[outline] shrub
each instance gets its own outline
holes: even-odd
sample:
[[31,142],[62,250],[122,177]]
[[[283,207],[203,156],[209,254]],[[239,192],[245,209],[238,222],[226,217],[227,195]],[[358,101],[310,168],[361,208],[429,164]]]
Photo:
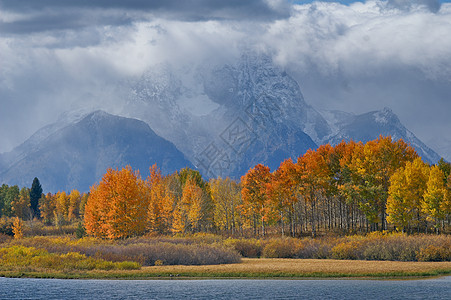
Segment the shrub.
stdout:
[[310,238],[306,238],[301,240],[300,244],[296,252],[296,258],[309,258],[318,259],[331,258],[331,250],[337,242],[337,240],[332,238],[322,238],[314,239]]
[[343,242],[338,244],[331,249],[331,252],[332,258],[337,259],[349,259],[354,260],[359,258],[359,248],[361,247],[361,243],[359,243],[354,241],[350,241],[348,242]]
[[64,254],[60,254],[50,253],[43,249],[37,249],[33,247],[15,246],[0,249],[0,266],[2,269],[13,270],[39,270],[46,269],[70,271],[81,270],[93,270],[95,269],[102,270],[121,269],[119,270],[130,269],[138,269],[142,266],[135,262],[114,262],[88,257],[86,255],[75,252],[71,252]]
[[451,245],[447,243],[447,245],[438,246],[432,245],[430,245],[425,248],[423,248],[418,252],[417,257],[418,261],[451,261]]
[[11,240],[11,236],[1,233],[0,234],[0,244],[6,243],[10,241]]
[[162,266],[164,264],[163,261],[158,259],[158,260],[155,261],[154,265],[157,266]]
[[13,228],[13,219],[11,218],[4,217],[0,218],[0,233],[3,234],[11,236],[15,235],[13,233],[12,226]]
[[273,240],[266,244],[263,250],[263,257],[270,258],[294,258],[296,254],[296,250],[299,248],[298,243],[295,239],[291,239],[287,238],[288,239],[279,239]]
[[224,241],[224,245],[233,249],[238,252],[241,256],[245,257],[254,258],[260,257],[262,254],[263,247],[261,241],[254,239],[232,239],[230,238]]

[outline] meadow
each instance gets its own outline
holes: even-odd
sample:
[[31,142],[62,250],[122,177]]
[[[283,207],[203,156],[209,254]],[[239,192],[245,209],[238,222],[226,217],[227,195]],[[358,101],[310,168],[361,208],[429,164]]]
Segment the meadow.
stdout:
[[[451,274],[451,237],[447,235],[409,235],[400,233],[374,232],[366,235],[307,237],[303,238],[271,237],[257,239],[253,238],[234,238],[205,233],[181,236],[145,236],[133,238],[114,240],[87,237],[77,238],[75,234],[68,234],[44,236],[26,236],[19,239],[0,234],[0,276],[14,277],[67,278],[299,278],[312,277],[316,278],[345,277],[408,278]],[[50,229],[49,233],[55,233],[55,229]]]

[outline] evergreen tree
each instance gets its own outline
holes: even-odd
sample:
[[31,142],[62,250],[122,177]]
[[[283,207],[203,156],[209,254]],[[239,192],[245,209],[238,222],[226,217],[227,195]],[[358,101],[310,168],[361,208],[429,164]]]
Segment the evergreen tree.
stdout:
[[32,186],[30,192],[30,207],[33,214],[33,216],[39,217],[40,216],[39,209],[38,204],[39,206],[39,199],[41,198],[42,194],[42,188],[38,178],[36,176],[33,181]]

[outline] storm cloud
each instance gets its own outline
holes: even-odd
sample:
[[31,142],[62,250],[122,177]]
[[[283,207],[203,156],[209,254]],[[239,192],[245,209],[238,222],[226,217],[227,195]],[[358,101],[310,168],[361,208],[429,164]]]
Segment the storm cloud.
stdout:
[[297,79],[307,102],[319,109],[336,109],[360,113],[389,106],[400,116],[402,122],[420,138],[426,142],[433,142],[436,149],[442,149],[451,139],[451,121],[449,115],[451,105],[451,4],[430,0],[398,0],[357,2],[347,5],[331,1],[295,4],[290,1],[217,1],[198,0],[182,1],[143,1],[71,0],[13,1],[1,0],[0,6],[0,152],[7,151],[21,142],[39,128],[53,121],[64,111],[84,107],[103,108],[113,113],[117,104],[125,99],[127,91],[124,87],[129,79],[138,77],[151,66],[167,62],[179,66],[200,64],[204,62],[219,63],[231,61],[245,49],[265,52]]

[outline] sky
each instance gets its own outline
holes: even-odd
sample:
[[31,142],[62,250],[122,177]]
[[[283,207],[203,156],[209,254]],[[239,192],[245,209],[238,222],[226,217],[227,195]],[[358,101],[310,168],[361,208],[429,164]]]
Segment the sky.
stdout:
[[276,64],[285,69],[298,81],[307,103],[318,109],[334,109],[358,113],[390,107],[413,133],[445,157],[451,157],[451,18],[451,1],[425,0],[309,1],[268,0],[182,0],[131,0],[127,1],[111,0],[0,0],[0,153],[11,150],[40,128],[55,121],[62,112],[83,107],[105,107],[111,113],[124,96],[123,91],[118,87],[139,76],[154,65],[166,62],[182,66],[205,61],[226,62],[237,57],[243,48],[264,52],[271,56]]

